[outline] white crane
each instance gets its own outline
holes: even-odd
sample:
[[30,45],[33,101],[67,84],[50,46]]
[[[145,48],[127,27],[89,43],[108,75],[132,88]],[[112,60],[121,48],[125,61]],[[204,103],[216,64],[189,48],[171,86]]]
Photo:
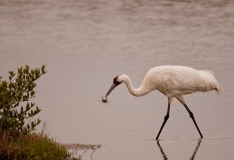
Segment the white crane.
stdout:
[[164,121],[157,135],[156,139],[157,141],[163,128],[169,117],[170,105],[174,97],[180,101],[185,107],[193,121],[201,137],[203,137],[198,126],[196,122],[193,114],[188,107],[185,102],[183,96],[184,95],[199,91],[204,92],[208,92],[214,90],[220,95],[220,90],[219,85],[212,71],[204,70],[197,70],[189,67],[181,66],[159,66],[150,69],[146,74],[144,78],[140,87],[136,89],[133,86],[130,79],[127,75],[123,74],[118,75],[113,79],[113,83],[105,97],[109,95],[114,88],[120,84],[125,83],[129,91],[132,95],[137,97],[145,95],[149,93],[154,90],[157,90],[163,94],[168,97],[168,107],[166,115],[164,118]]

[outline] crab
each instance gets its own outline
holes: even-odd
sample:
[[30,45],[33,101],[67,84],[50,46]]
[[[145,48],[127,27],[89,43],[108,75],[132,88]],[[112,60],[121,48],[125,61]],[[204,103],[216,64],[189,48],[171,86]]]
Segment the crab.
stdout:
[[101,105],[102,103],[106,103],[107,106],[110,101],[109,102],[107,96],[106,99],[104,98],[103,97],[102,95]]

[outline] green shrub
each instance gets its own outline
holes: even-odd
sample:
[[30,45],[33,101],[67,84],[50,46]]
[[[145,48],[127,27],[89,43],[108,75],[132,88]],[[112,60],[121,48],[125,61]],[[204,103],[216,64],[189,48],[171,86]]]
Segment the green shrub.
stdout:
[[29,102],[32,98],[36,97],[35,96],[35,90],[36,85],[35,81],[42,75],[46,73],[44,64],[41,68],[31,69],[30,71],[29,66],[26,65],[24,68],[18,68],[17,76],[13,71],[9,71],[9,81],[3,80],[0,76],[0,130],[10,130],[14,133],[20,134],[21,133],[27,133],[35,129],[35,127],[42,121],[38,119],[31,121],[31,123],[26,125],[25,123],[27,119],[31,118],[37,114],[41,111],[37,105],[35,108],[35,103]]

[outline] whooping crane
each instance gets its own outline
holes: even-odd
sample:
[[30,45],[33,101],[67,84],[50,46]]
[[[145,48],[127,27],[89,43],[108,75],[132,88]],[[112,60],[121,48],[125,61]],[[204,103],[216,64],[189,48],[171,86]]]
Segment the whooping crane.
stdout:
[[167,112],[162,125],[156,138],[157,141],[163,128],[169,117],[170,105],[174,97],[180,101],[185,107],[193,121],[202,139],[203,136],[196,122],[193,114],[186,104],[184,100],[183,95],[190,94],[199,91],[204,92],[208,92],[214,90],[220,95],[220,90],[219,85],[212,71],[204,70],[197,70],[189,67],[181,66],[167,66],[160,66],[152,68],[147,72],[144,78],[140,87],[136,89],[133,86],[130,79],[127,75],[123,74],[118,75],[113,79],[113,83],[105,97],[107,97],[115,87],[123,83],[125,83],[129,91],[132,95],[137,97],[145,95],[149,93],[154,90],[157,90],[163,94],[168,97],[168,105]]

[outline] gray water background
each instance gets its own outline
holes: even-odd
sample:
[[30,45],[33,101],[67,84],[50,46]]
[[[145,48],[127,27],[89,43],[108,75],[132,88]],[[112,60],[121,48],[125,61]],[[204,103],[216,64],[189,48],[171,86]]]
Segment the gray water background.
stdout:
[[[92,159],[101,160],[119,159],[123,160],[150,159],[171,159],[175,160],[190,159],[204,159],[208,160],[233,159],[234,155],[234,109],[232,101],[234,93],[234,7],[233,1],[218,0],[190,1],[168,0],[164,1],[122,0],[117,1],[111,0],[56,0],[12,0],[8,1],[0,0],[0,75],[6,80],[10,69],[16,71],[17,67],[28,65],[33,68],[46,64],[48,73],[37,81],[37,95],[33,100],[42,110],[38,117],[48,124],[47,129],[52,137],[63,143],[101,144],[102,148],[95,152]],[[132,97],[124,84],[118,87],[109,95],[110,105],[100,105],[101,96],[105,95],[111,84],[114,77],[121,73],[127,74],[136,88],[140,85],[145,74],[150,68],[162,65],[181,65],[188,66],[198,69],[213,70],[222,90],[219,97],[215,92],[203,93],[196,93],[185,96],[185,101],[193,112],[204,137],[200,143],[198,133],[186,110],[177,100],[173,100],[169,119],[161,134],[159,144],[154,140],[160,128],[167,109],[167,98],[157,91],[151,93],[143,97]],[[90,154],[85,154],[82,159],[90,159]]]

